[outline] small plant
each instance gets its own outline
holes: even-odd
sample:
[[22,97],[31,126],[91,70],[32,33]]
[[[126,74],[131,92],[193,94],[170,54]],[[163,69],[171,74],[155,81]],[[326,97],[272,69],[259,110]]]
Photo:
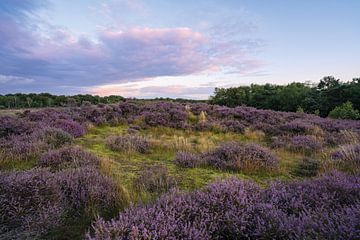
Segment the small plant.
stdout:
[[134,184],[137,189],[144,190],[153,193],[163,193],[173,188],[177,185],[175,178],[169,175],[167,168],[164,166],[160,166],[156,165],[147,168],[142,171],[139,177],[135,180]]
[[49,167],[52,171],[56,171],[67,168],[76,168],[86,166],[94,166],[98,165],[100,160],[94,155],[78,147],[65,147],[58,150],[53,150],[46,153],[41,156],[38,161],[38,166],[43,167]]
[[203,165],[204,162],[203,162],[201,157],[199,155],[188,152],[180,151],[181,152],[177,152],[174,162],[177,166],[191,168],[197,167]]
[[320,169],[320,161],[315,159],[309,158],[303,158],[298,164],[294,170],[293,172],[296,176],[303,177],[313,177],[317,175]]
[[201,111],[199,115],[199,117],[198,121],[200,124],[203,123],[207,122],[207,117],[205,112],[203,111]]
[[259,145],[255,144],[241,145],[235,142],[225,142],[215,149],[207,153],[204,153],[202,156],[205,162],[209,165],[220,169],[241,170],[247,170],[251,171],[260,170],[272,170],[276,168],[278,164],[278,160],[271,152],[271,151]]
[[107,146],[112,150],[114,151],[118,151],[130,153],[135,151],[141,153],[148,153],[150,149],[150,145],[149,141],[145,138],[137,135],[125,135],[123,136],[113,136],[108,138],[106,142]]
[[296,151],[303,152],[307,154],[311,154],[315,152],[317,152],[322,149],[322,144],[318,141],[317,141],[315,137],[308,135],[300,135],[290,138],[289,147],[291,150]]
[[59,119],[52,124],[53,127],[58,128],[59,128],[70,134],[74,137],[79,137],[85,134],[86,130],[85,129],[82,125],[77,122],[71,120]]

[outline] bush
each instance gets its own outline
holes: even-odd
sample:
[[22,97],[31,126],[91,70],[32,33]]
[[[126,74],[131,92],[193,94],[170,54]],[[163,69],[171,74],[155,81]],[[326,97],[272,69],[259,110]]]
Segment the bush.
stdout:
[[276,182],[266,189],[262,189],[256,183],[233,178],[223,181],[214,183],[201,190],[190,193],[171,193],[161,198],[154,204],[142,207],[127,209],[117,218],[107,222],[100,218],[94,225],[94,235],[87,234],[87,239],[358,239],[360,235],[358,228],[360,209],[360,190],[359,186],[360,180],[359,176],[349,176],[334,172],[316,179],[290,183],[284,182]]
[[228,131],[230,131],[238,133],[244,133],[245,129],[245,126],[240,122],[236,120],[225,120],[227,121],[223,121],[222,124]]
[[57,185],[56,180],[52,174],[44,170],[32,170],[34,171],[5,173],[0,172],[0,239],[28,239],[38,237],[51,228],[55,227],[60,223],[60,219],[63,212],[63,206],[60,200],[61,193]]
[[51,148],[58,148],[67,144],[71,144],[73,141],[73,136],[66,132],[58,128],[53,128],[47,127],[43,129],[41,129],[37,132],[36,133],[36,137],[40,139],[44,142]]
[[167,168],[164,166],[159,166],[155,165],[147,168],[142,171],[139,177],[135,180],[134,184],[137,189],[144,190],[153,193],[162,193],[167,191],[176,186],[176,179],[169,175]]
[[290,138],[289,147],[291,149],[294,151],[298,151],[310,154],[317,151],[321,150],[322,146],[322,144],[315,139],[315,137],[308,135],[300,135]]
[[317,175],[320,169],[320,163],[318,160],[310,158],[303,158],[298,164],[294,170],[293,172],[296,176],[305,177],[313,177]]
[[208,165],[213,166],[220,169],[241,170],[272,170],[276,168],[278,164],[278,159],[267,149],[256,144],[241,145],[235,142],[228,142],[222,144],[214,150],[203,154],[203,157]]
[[35,125],[29,122],[25,121],[24,121],[16,117],[12,116],[0,115],[0,138],[4,138],[13,135],[28,134],[32,132],[34,126]]
[[137,135],[126,135],[122,136],[113,136],[108,138],[106,142],[107,146],[112,150],[114,151],[131,152],[135,151],[141,153],[148,153],[150,149],[150,145],[149,141],[145,138]]
[[360,115],[359,111],[354,109],[352,103],[348,101],[349,102],[344,103],[341,105],[336,107],[329,113],[328,117],[338,119],[351,119],[355,120],[360,119]]
[[175,157],[174,162],[177,166],[191,168],[197,167],[202,165],[205,162],[203,162],[201,157],[200,157],[196,154],[191,153],[182,151],[178,152],[177,152]]
[[62,171],[56,174],[57,182],[61,190],[61,200],[71,213],[78,215],[85,211],[96,214],[101,213],[110,213],[118,208],[121,203],[119,200],[120,199],[119,192],[116,185],[111,180],[111,179],[101,174],[97,169],[90,167],[86,167],[84,168],[70,169]]
[[74,168],[86,166],[95,166],[99,164],[99,159],[94,155],[78,147],[74,147],[65,147],[58,150],[52,150],[44,154],[39,158],[38,162],[38,166],[43,167],[49,167],[53,171],[55,171],[67,168]]
[[71,120],[59,119],[52,124],[53,127],[62,129],[64,131],[70,134],[74,137],[79,137],[84,135],[85,133],[85,129],[81,124]]

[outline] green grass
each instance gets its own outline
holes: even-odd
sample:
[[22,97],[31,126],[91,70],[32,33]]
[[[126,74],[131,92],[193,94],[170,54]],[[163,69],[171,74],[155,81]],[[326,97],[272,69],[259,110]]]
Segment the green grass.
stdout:
[[226,141],[251,142],[258,141],[256,142],[263,145],[267,144],[260,138],[254,137],[253,134],[243,134],[214,132],[208,131],[204,132],[187,130],[182,130],[160,127],[147,128],[139,133],[151,141],[151,150],[148,154],[114,152],[107,147],[105,143],[108,136],[113,135],[126,134],[128,126],[122,125],[114,127],[106,126],[93,128],[89,130],[88,134],[81,138],[77,139],[76,144],[80,145],[97,155],[102,159],[102,164],[101,168],[104,173],[112,177],[118,184],[122,186],[129,195],[132,202],[146,202],[153,198],[149,196],[149,193],[139,192],[133,185],[134,180],[138,177],[142,170],[148,166],[155,165],[162,165],[167,167],[170,175],[177,179],[181,190],[189,191],[200,188],[212,181],[229,177],[234,176],[245,179],[251,179],[264,186],[269,180],[278,179],[288,180],[293,178],[290,172],[303,156],[302,154],[294,153],[283,150],[274,151],[280,161],[280,166],[278,170],[273,172],[258,172],[252,173],[225,171],[216,169],[209,167],[185,168],[178,167],[172,162],[178,149],[186,150],[196,152],[206,151],[215,147],[221,142]]

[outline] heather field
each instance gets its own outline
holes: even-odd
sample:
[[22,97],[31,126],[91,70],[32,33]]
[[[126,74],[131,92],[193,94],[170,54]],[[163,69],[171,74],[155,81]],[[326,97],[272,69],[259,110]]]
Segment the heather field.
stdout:
[[91,105],[87,103],[79,107],[45,108],[0,112],[0,239],[220,239],[360,239],[360,121],[350,120],[336,120],[303,113],[280,112],[244,107],[230,108],[202,103],[146,102],[129,100],[120,103]]

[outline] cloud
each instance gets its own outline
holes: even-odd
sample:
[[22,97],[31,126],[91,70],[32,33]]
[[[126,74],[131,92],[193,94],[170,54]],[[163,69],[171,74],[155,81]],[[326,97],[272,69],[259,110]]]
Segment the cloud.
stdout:
[[[50,24],[43,24],[34,18],[36,11],[47,6],[47,1],[13,0],[0,1],[0,76],[7,76],[6,79],[19,78],[14,82],[2,80],[1,93],[16,91],[49,91],[53,89],[89,87],[104,84],[134,82],[162,76],[181,76],[195,74],[202,72],[211,72],[226,69],[243,73],[260,67],[262,64],[248,56],[249,48],[255,48],[256,41],[244,40],[240,42],[222,41],[216,40],[205,34],[187,27],[169,28],[154,28],[136,27],[120,29],[103,29],[98,31],[96,40],[83,34],[72,33],[65,28],[54,26]],[[173,86],[165,91],[182,91],[185,87]],[[165,90],[160,88],[156,91],[152,89],[142,89],[143,93],[147,91],[160,93]],[[20,79],[31,79],[31,84],[27,81],[20,81]],[[119,1],[123,4],[129,4],[131,1]],[[139,4],[128,7],[140,8]],[[185,90],[191,92],[191,88]]]
[[209,94],[213,93],[214,87],[212,86],[199,86],[191,87],[184,85],[177,85],[155,86],[148,86],[142,87],[137,84],[117,84],[115,85],[106,85],[94,87],[87,90],[92,94],[103,96],[110,95],[119,95],[127,97],[150,98],[155,98],[161,96],[161,97],[182,98],[207,99]]

